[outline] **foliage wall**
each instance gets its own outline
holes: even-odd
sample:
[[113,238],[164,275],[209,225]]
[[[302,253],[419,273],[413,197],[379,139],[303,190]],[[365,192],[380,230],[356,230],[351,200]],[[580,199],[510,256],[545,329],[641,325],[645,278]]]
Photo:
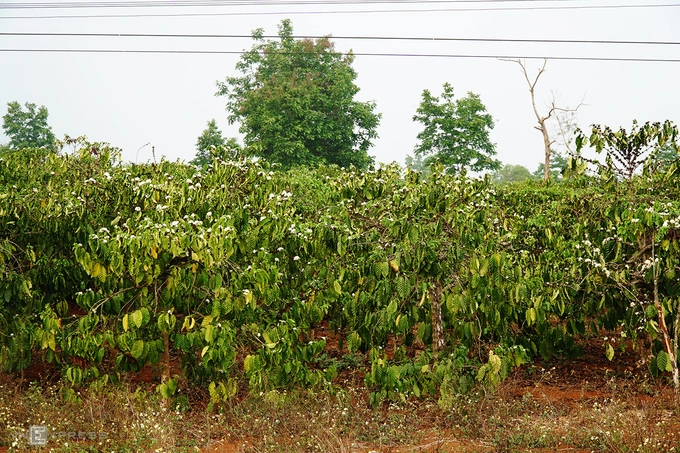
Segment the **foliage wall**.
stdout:
[[[626,339],[652,339],[650,371],[657,374],[672,370],[662,328],[672,337],[678,329],[680,210],[678,176],[673,164],[666,173],[645,173],[635,178],[634,189],[614,179],[576,175],[561,184],[531,183],[496,186],[489,181],[449,175],[437,167],[427,178],[391,165],[371,171],[325,167],[280,172],[264,163],[217,162],[206,170],[168,161],[149,165],[121,164],[110,149],[87,146],[68,156],[37,150],[5,152],[0,161],[0,365],[5,372],[19,373],[37,360],[51,361],[72,385],[99,385],[119,380],[149,364],[160,370],[158,391],[170,399],[192,384],[208,387],[214,405],[227,400],[240,389],[255,392],[294,386],[337,389],[345,372],[361,372],[373,403],[429,394],[445,400],[479,382],[495,385],[511,368],[538,356],[579,356],[576,340],[583,335],[601,338],[604,353],[611,357]],[[169,364],[181,363],[180,373]]]

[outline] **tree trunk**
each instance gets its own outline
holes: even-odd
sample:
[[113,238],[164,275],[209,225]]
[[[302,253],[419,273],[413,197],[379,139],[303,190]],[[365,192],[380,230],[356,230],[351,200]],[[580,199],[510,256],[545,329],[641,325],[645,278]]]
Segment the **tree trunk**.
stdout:
[[[164,332],[163,331],[162,335],[164,347],[163,358],[163,368],[161,380],[161,383],[165,383],[171,378],[170,357],[170,350],[169,334]],[[170,398],[163,398],[162,404],[164,408],[168,408],[170,404]]]
[[[679,337],[678,332],[680,328],[680,302],[676,310],[676,317],[674,323],[674,331],[673,348],[675,356],[676,362],[678,355],[678,341]],[[676,363],[673,369],[673,379],[675,394],[675,401],[676,405],[680,405],[680,379],[678,367]]]
[[539,119],[540,129],[543,137],[544,145],[545,156],[544,171],[544,180],[547,181],[550,179],[551,174],[550,170],[551,156],[551,142],[545,122],[546,118],[542,118],[544,119]]
[[659,327],[663,335],[663,341],[665,349],[672,367],[672,373],[674,386],[675,398],[676,403],[680,402],[680,382],[678,365],[677,360],[677,337],[678,317],[680,314],[676,315],[674,338],[674,343],[671,347],[671,342],[664,315],[662,306],[659,298],[658,285],[658,266],[656,262],[655,247],[654,248],[655,234],[652,237],[652,255],[653,277],[653,290],[654,304],[657,310],[658,315]]
[[442,285],[440,281],[436,280],[433,287],[430,291],[431,310],[432,330],[432,351],[434,359],[436,362],[438,354],[445,346],[445,342],[442,319],[442,310],[441,306],[442,302]]

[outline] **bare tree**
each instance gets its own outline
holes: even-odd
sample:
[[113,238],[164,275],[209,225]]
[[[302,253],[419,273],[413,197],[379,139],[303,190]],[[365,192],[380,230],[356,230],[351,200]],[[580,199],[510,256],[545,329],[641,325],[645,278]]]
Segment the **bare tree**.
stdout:
[[[533,126],[542,134],[544,145],[545,158],[544,165],[544,179],[548,180],[550,176],[551,147],[555,140],[551,140],[547,121],[558,112],[575,112],[583,105],[583,101],[576,108],[562,108],[557,106],[554,95],[549,107],[548,113],[542,117],[537,108],[535,97],[535,89],[540,77],[545,71],[547,60],[544,60],[543,64],[532,82],[528,74],[525,63],[518,59],[500,59],[503,61],[508,61],[516,63],[520,65],[521,69],[529,88],[533,110],[539,126]],[[562,122],[558,118],[558,127],[562,130],[563,126]]]
[[[555,126],[551,132],[551,136],[556,136],[554,141],[559,146],[565,150],[567,155],[575,157],[576,153],[572,146],[576,130],[578,129],[576,109],[571,109],[569,110],[559,110],[554,112]],[[555,93],[553,93],[553,106],[555,103]],[[577,108],[584,104],[581,102]]]

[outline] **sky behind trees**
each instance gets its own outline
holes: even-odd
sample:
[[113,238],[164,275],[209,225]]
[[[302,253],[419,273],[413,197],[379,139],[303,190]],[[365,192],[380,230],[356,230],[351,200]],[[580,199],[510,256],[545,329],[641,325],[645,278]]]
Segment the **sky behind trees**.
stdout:
[[[91,141],[106,141],[123,149],[123,159],[142,162],[151,159],[151,144],[157,156],[190,161],[194,156],[196,139],[212,117],[226,136],[237,136],[238,125],[228,126],[224,98],[214,96],[217,82],[235,74],[240,51],[251,49],[250,32],[263,27],[266,35],[275,35],[281,19],[291,18],[296,36],[332,35],[338,51],[355,51],[359,101],[375,100],[382,117],[378,138],[369,153],[379,162],[404,161],[406,154],[412,154],[421,125],[412,121],[424,88],[438,96],[445,81],[453,86],[456,97],[464,97],[468,91],[478,94],[497,124],[490,137],[497,145],[498,159],[535,170],[543,155],[543,144],[531,106],[527,85],[517,65],[494,57],[551,57],[537,86],[537,103],[547,111],[553,92],[562,106],[574,106],[585,101],[578,113],[578,124],[585,129],[592,123],[630,128],[633,118],[641,122],[671,120],[680,124],[680,95],[676,85],[680,77],[680,2],[669,0],[654,1],[614,0],[376,2],[322,1],[204,1],[167,3],[171,2],[113,2],[114,7],[101,8],[86,0],[77,8],[62,2],[41,3],[31,2],[0,2],[0,105],[4,115],[8,101],[31,102],[48,107],[50,124],[56,136],[86,134]],[[108,33],[116,36],[21,36],[16,33]],[[529,75],[535,74],[543,60],[527,60]],[[440,39],[346,39],[342,37],[433,38]],[[118,34],[156,34],[165,36],[117,36]],[[176,35],[230,35],[210,38]],[[627,43],[582,43],[596,41],[626,41]],[[81,52],[47,52],[43,50],[77,50]],[[40,7],[18,8],[31,3]],[[142,51],[158,51],[170,53],[138,53]]]

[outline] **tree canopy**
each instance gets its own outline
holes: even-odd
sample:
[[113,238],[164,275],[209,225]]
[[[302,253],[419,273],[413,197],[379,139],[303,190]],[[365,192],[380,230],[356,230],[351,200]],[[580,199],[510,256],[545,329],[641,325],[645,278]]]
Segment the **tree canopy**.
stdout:
[[354,98],[360,89],[354,83],[357,75],[352,66],[354,55],[337,52],[328,36],[315,40],[294,38],[291,22],[285,19],[279,26],[279,40],[264,40],[262,29],[255,30],[252,36],[255,42],[251,50],[244,53],[236,68],[242,75],[226,78],[225,82],[218,82],[218,96],[226,96],[229,123],[239,122],[249,154],[280,163],[285,168],[297,165],[335,164],[346,167],[353,165],[359,168],[367,168],[374,160],[367,153],[372,144],[380,118],[373,102],[358,102]]
[[48,114],[48,110],[43,106],[37,107],[35,103],[25,103],[25,111],[17,101],[8,102],[7,112],[3,117],[3,128],[4,132],[9,138],[9,148],[14,150],[28,148],[52,148],[55,144],[55,137],[50,126],[47,124]]
[[217,157],[223,160],[231,160],[237,158],[241,153],[241,148],[236,139],[232,138],[227,139],[223,136],[221,131],[218,127],[215,118],[207,122],[207,127],[198,138],[196,145],[197,152],[195,158],[189,162],[200,167],[208,166]]
[[468,92],[466,97],[454,100],[453,86],[445,82],[441,98],[434,95],[427,89],[423,91],[421,103],[412,119],[423,124],[424,128],[417,136],[419,142],[413,152],[418,156],[426,156],[425,165],[435,159],[439,159],[449,173],[459,173],[464,170],[482,171],[499,169],[502,163],[492,157],[496,155],[495,146],[490,140],[489,134],[494,125],[493,117],[486,112],[486,108],[478,95]]
[[492,181],[502,184],[506,183],[519,182],[525,181],[529,179],[533,179],[534,177],[527,168],[521,165],[506,164],[491,174]]

